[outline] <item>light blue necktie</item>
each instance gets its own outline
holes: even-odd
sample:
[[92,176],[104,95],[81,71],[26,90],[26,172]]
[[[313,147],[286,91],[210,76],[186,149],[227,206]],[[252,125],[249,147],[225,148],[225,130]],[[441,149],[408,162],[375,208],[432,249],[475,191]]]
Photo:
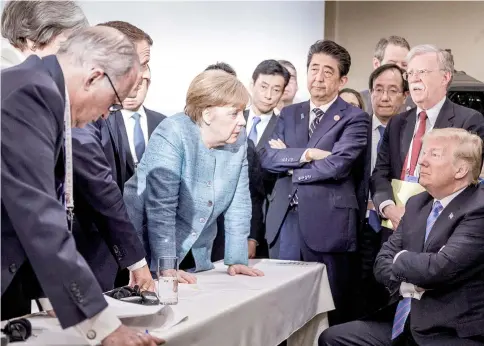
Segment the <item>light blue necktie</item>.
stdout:
[[248,138],[250,141],[251,139],[255,146],[256,144],[257,146],[257,139],[258,135],[256,126],[260,123],[261,119],[258,115],[253,118],[253,122],[251,130],[249,134]]
[[140,114],[135,112],[132,116],[135,121],[134,132],[134,140],[135,150],[137,158],[137,161],[140,162],[142,157],[145,150],[145,141],[143,132],[141,127],[140,120]]
[[[403,332],[406,320],[410,312],[411,308],[411,298],[405,298],[399,302],[394,319],[392,331],[392,341],[396,338]],[[425,241],[426,241],[430,232],[438,217],[442,211],[443,207],[439,201],[435,201],[432,208],[431,212],[427,220],[426,227]]]
[[[381,228],[382,228],[380,220],[376,211],[374,210],[370,210],[369,213],[369,218],[368,222],[371,227],[376,233],[380,232]],[[379,125],[377,128],[379,132],[380,136],[379,140],[377,144],[377,154],[378,154],[382,141],[385,128],[383,125]]]

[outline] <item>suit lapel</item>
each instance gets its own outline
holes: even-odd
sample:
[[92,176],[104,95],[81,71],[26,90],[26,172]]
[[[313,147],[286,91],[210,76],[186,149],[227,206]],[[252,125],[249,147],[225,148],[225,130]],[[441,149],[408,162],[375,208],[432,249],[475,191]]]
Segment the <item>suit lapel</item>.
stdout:
[[408,113],[401,125],[400,136],[400,156],[401,154],[400,161],[401,165],[400,172],[403,166],[406,156],[409,151],[415,128],[416,118],[416,109]]
[[426,252],[432,244],[439,240],[439,238],[444,237],[449,237],[448,230],[449,232],[449,227],[453,225],[458,216],[459,209],[463,206],[465,202],[475,191],[479,187],[472,185],[468,187],[452,200],[446,208],[442,212],[437,219],[433,226],[425,243],[423,251]]
[[65,101],[65,83],[63,73],[61,68],[56,57],[54,55],[50,55],[43,58],[42,61],[47,70],[52,77],[56,84],[59,90],[59,91],[64,99]]
[[309,147],[314,147],[321,137],[322,137],[334,126],[345,116],[343,111],[347,108],[347,104],[339,96],[335,101],[329,108],[323,116],[321,122],[317,126],[307,145]]
[[435,123],[434,128],[442,128],[453,127],[453,120],[454,116],[453,105],[451,101],[447,98],[442,107],[437,118]]
[[144,107],[142,108],[144,108],[147,119],[148,135],[148,139],[150,138],[152,133],[156,128],[158,124],[157,124],[155,119],[152,115],[150,110]]
[[258,143],[255,150],[259,150],[264,147],[265,143],[267,143],[273,132],[276,124],[277,122],[277,116],[273,113]]
[[297,108],[293,118],[294,122],[294,127],[296,138],[296,142],[297,147],[303,148],[307,146],[308,142],[309,134],[309,125],[310,101],[302,102],[298,108]]
[[407,250],[420,253],[423,252],[424,245],[425,239],[426,227],[427,219],[431,211],[433,203],[433,197],[425,191],[426,197],[422,203],[422,207],[418,209],[421,211],[415,219],[413,218],[407,221],[407,226],[404,231],[406,233],[406,239],[409,239],[408,244],[409,246]]
[[134,161],[132,156],[131,153],[129,142],[127,135],[127,132],[122,114],[122,113],[118,111],[115,115],[115,120],[121,136],[122,140],[123,147],[125,151],[126,160],[127,164],[131,170],[132,171],[134,171]]

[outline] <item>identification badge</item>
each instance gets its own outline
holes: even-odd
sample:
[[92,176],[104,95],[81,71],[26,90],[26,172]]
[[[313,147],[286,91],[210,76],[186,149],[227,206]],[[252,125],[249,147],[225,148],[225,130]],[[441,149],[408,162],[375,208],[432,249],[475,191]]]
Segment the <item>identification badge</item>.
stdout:
[[410,175],[405,175],[405,181],[414,183],[418,183],[418,177]]

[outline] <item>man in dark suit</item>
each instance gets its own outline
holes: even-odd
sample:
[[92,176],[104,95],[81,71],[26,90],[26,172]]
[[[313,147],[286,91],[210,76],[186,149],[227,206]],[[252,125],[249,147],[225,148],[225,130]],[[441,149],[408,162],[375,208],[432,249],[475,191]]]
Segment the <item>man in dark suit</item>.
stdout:
[[326,264],[336,309],[329,315],[331,324],[341,323],[351,318],[353,308],[351,300],[353,282],[355,275],[352,271],[356,248],[358,226],[361,221],[358,211],[359,205],[365,196],[356,197],[356,171],[363,169],[354,165],[366,148],[369,123],[369,116],[360,109],[350,105],[338,97],[338,90],[346,83],[351,61],[349,53],[342,47],[331,41],[317,41],[309,50],[307,65],[308,69],[308,86],[311,96],[310,101],[284,107],[279,118],[271,140],[260,152],[262,167],[279,175],[271,197],[266,222],[266,235],[272,258],[321,262]]
[[[385,129],[390,119],[397,115],[408,94],[408,84],[403,77],[404,71],[394,64],[385,64],[375,69],[370,76],[369,83],[373,113],[370,119],[370,131],[368,139],[365,175],[362,179],[362,184],[365,189],[365,195],[368,196],[369,190],[369,180],[375,164]],[[368,205],[363,209],[366,213],[364,226],[359,237],[359,251],[362,267],[362,286],[360,290],[365,299],[360,300],[363,314],[370,312],[387,303],[387,295],[383,286],[375,282],[373,271],[374,262],[383,242],[387,240],[392,231],[381,226],[381,221],[370,199]]]
[[123,109],[117,112],[112,115],[116,123],[120,130],[121,135],[126,158],[126,181],[134,175],[135,169],[141,158],[148,143],[148,141],[153,131],[166,116],[160,113],[151,110],[143,106],[151,80],[151,74],[149,66],[143,74],[141,83],[138,89],[136,97],[128,98],[123,101]]
[[[115,116],[124,107],[120,106],[106,119],[101,119],[83,129],[73,130],[74,195],[76,206],[76,215],[73,231],[78,249],[90,265],[103,290],[107,291],[119,286],[128,284],[129,274],[125,273],[125,279],[121,282],[116,282],[118,270],[126,268],[133,274],[131,284],[138,284],[143,289],[154,290],[154,286],[148,266],[144,258],[145,252],[128,216],[122,195],[122,190],[127,177],[127,170],[125,150]],[[144,38],[142,43],[135,45],[141,66],[142,77],[146,73],[151,39],[141,30],[125,22],[111,22],[99,26],[115,28],[122,33],[133,43],[133,36]],[[140,86],[138,85],[128,96],[135,97]]]
[[434,129],[425,136],[423,152],[419,160],[421,166],[420,183],[427,191],[413,197],[407,202],[405,214],[398,228],[384,245],[377,258],[374,269],[377,280],[386,286],[392,297],[390,305],[366,321],[356,321],[330,328],[323,332],[319,340],[319,345],[369,345],[475,346],[484,344],[484,214],[484,188],[477,185],[480,170],[482,153],[482,140],[476,135],[458,128]]
[[455,104],[446,98],[448,85],[451,81],[454,70],[452,57],[446,52],[431,45],[421,45],[413,48],[408,56],[408,69],[405,76],[409,84],[410,93],[417,107],[393,117],[389,122],[385,131],[374,171],[371,178],[370,186],[372,198],[375,208],[383,217],[391,220],[395,230],[405,210],[404,206],[396,206],[391,185],[391,179],[397,179],[411,181],[417,181],[419,174],[418,157],[420,153],[422,136],[433,128],[442,128],[451,127],[462,128],[475,133],[484,139],[484,116],[477,111]]
[[[372,63],[373,69],[375,69],[386,64],[394,64],[404,70],[407,70],[407,65],[406,56],[410,50],[410,46],[406,39],[402,37],[392,35],[392,36],[381,38],[376,46]],[[360,93],[364,101],[364,110],[370,115],[374,113],[370,89],[360,91]],[[411,97],[406,97],[405,102],[401,105],[399,113],[409,110],[415,106],[415,105]]]
[[259,64],[253,72],[251,86],[252,101],[250,109],[243,112],[247,123],[249,180],[252,202],[252,211],[251,230],[248,243],[249,253],[249,258],[269,256],[267,242],[265,238],[265,216],[268,206],[268,197],[272,192],[277,175],[263,170],[260,164],[259,153],[271,137],[278,119],[274,112],[280,100],[289,81],[290,75],[287,69],[275,60],[265,60]]
[[[57,56],[48,56],[41,59],[35,55],[28,58],[24,63],[2,71],[2,172],[2,234],[1,254],[2,270],[2,320],[19,316],[30,312],[30,301],[45,294],[50,300],[63,329],[73,326],[90,342],[101,342],[105,345],[132,345],[137,339],[140,345],[152,345],[153,341],[161,342],[148,335],[138,336],[136,332],[122,326],[120,321],[107,305],[99,285],[83,257],[77,252],[75,243],[66,221],[66,208],[72,208],[70,156],[70,127],[81,127],[101,116],[107,116],[112,108],[127,95],[137,81],[139,68],[136,52],[128,40],[118,32],[107,28],[89,28],[72,35],[61,47]],[[97,51],[99,55],[86,55],[84,51]],[[110,65],[112,59],[119,61],[115,68]]]

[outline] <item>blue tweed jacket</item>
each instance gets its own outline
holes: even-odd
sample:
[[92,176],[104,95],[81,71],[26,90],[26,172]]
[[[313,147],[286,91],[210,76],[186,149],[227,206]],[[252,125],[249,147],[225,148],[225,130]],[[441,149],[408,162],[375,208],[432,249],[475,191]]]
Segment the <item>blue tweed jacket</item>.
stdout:
[[239,135],[238,142],[213,149],[209,149],[203,144],[199,127],[187,115],[180,113],[167,118],[158,126],[151,136],[146,150],[135,174],[125,185],[124,196],[129,215],[145,247],[151,271],[156,271],[158,257],[177,255],[180,263],[191,249],[194,257],[197,271],[209,270],[213,268],[210,258],[214,239],[217,231],[216,218],[224,212],[225,222],[225,264],[248,264],[247,240],[250,228],[251,210],[251,203],[249,191],[246,136],[244,131]]

